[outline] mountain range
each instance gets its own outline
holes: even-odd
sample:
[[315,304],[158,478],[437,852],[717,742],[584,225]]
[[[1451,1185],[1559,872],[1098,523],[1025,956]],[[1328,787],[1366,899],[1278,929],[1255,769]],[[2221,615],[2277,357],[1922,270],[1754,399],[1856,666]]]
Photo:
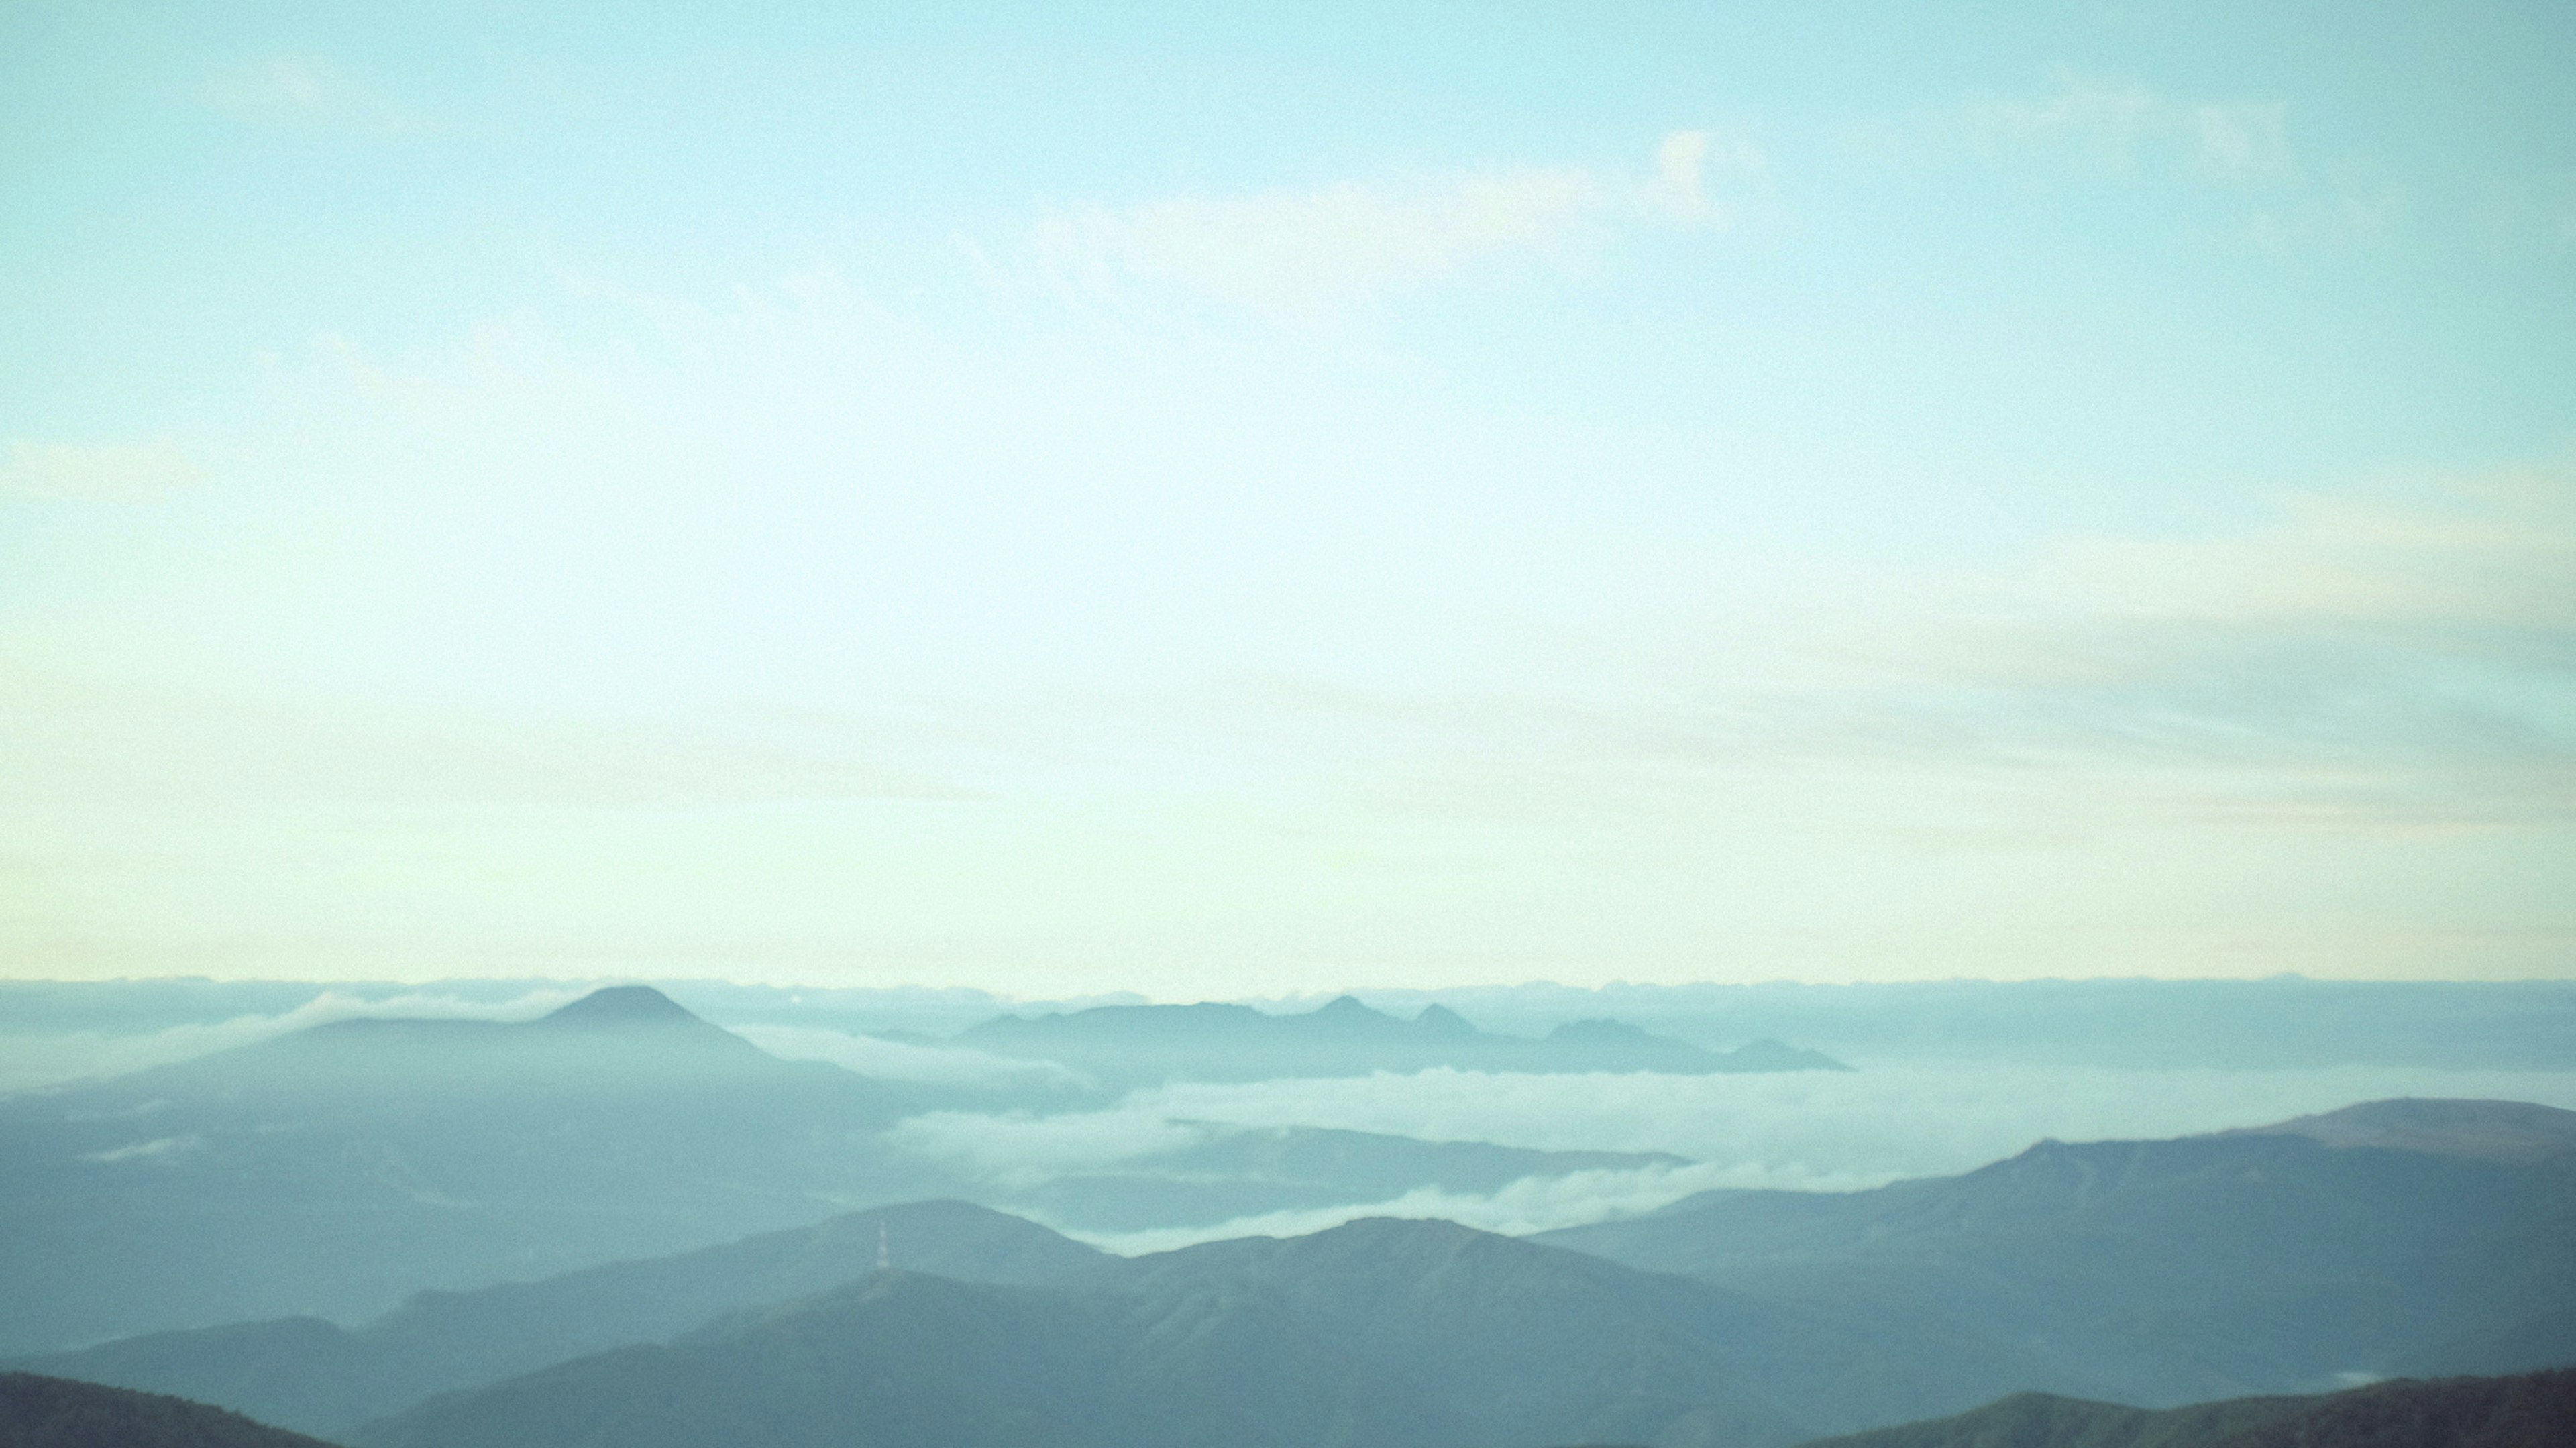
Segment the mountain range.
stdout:
[[533,1022],[356,1018],[112,1080],[0,1096],[0,1354],[37,1353],[160,1330],[270,1318],[373,1319],[424,1287],[465,1289],[802,1226],[836,1211],[954,1196],[1098,1231],[1199,1227],[1277,1211],[1395,1200],[1416,1189],[1487,1192],[1524,1178],[1677,1164],[1653,1153],[1555,1152],[1314,1129],[1201,1126],[1112,1166],[1001,1174],[888,1137],[888,1126],[929,1111],[994,1109],[990,1094],[870,1079],[832,1064],[778,1060],[643,986],[599,990]]
[[1161,1441],[1132,1424],[1173,1424],[1171,1441],[1510,1448],[1581,1442],[1768,1445],[1956,1412],[2018,1391],[2156,1405],[2316,1390],[2387,1372],[2506,1372],[2576,1360],[2564,1328],[2576,1291],[2576,1114],[2512,1103],[2393,1100],[2250,1132],[2156,1142],[2048,1143],[1976,1172],[1855,1193],[1718,1193],[1633,1219],[1515,1241],[1442,1222],[1372,1219],[1297,1239],[1246,1238],[1131,1259],[1104,1255],[1025,1222],[959,1203],[923,1203],[704,1251],[472,1293],[427,1296],[354,1331],[306,1320],[162,1335],[16,1365],[193,1396],[374,1448],[743,1440],[926,1445],[953,1428],[1069,1444]]
[[[1298,1239],[1240,1239],[1100,1265],[1073,1285],[1016,1288],[890,1271],[802,1300],[733,1315],[670,1342],[617,1349],[427,1403],[349,1435],[360,1448],[521,1448],[757,1441],[773,1448],[924,1448],[970,1441],[1187,1448],[1213,1444],[1339,1445],[1343,1448],[1526,1448],[1574,1442],[1785,1445],[1818,1432],[1980,1400],[2013,1368],[1945,1344],[1440,1222],[1369,1219]],[[1974,1380],[1986,1387],[1962,1398],[1953,1384]]]
[[1345,994],[1310,1012],[1275,1015],[1237,1004],[1119,1005],[1025,1017],[1005,1014],[958,1033],[953,1042],[995,1055],[1055,1062],[1118,1089],[1174,1081],[1239,1081],[1407,1073],[1436,1068],[1522,1073],[1655,1072],[1687,1075],[1851,1069],[1831,1057],[1764,1038],[1721,1053],[1609,1019],[1563,1022],[1539,1039],[1485,1032],[1437,1002],[1423,1007],[1411,1021],[1378,1011]]

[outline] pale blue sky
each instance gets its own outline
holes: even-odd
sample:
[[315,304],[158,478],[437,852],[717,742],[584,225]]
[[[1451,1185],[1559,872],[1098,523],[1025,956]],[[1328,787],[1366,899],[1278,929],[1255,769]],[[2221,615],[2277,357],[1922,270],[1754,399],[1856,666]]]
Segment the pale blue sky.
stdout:
[[2576,19],[2562,6],[944,8],[488,7],[13,5],[0,31],[0,968],[17,975],[652,972],[1195,995],[1466,981],[2086,974],[2567,975],[2576,957],[2576,165]]

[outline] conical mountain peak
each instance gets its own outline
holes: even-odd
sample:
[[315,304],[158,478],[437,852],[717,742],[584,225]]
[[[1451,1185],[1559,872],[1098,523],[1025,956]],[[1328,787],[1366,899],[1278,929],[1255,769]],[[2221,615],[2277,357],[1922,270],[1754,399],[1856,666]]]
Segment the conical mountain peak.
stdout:
[[619,1028],[635,1026],[704,1026],[708,1024],[655,988],[641,985],[603,987],[563,1006],[541,1018],[545,1025],[581,1028]]

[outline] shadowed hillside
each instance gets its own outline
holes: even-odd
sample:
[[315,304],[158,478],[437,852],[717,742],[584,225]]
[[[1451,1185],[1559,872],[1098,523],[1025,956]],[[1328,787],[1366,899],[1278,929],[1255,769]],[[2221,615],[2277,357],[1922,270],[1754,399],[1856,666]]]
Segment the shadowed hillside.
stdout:
[[2576,1441],[2576,1368],[2509,1377],[2387,1382],[2322,1396],[2241,1399],[2156,1411],[2034,1394],[2017,1395],[1952,1419],[1887,1428],[1818,1442],[1804,1448],[2561,1448]]
[[204,1400],[305,1431],[333,1435],[441,1392],[491,1381],[606,1348],[665,1339],[729,1311],[811,1294],[861,1277],[876,1269],[880,1252],[897,1267],[972,1281],[1033,1284],[1066,1280],[1094,1268],[1102,1254],[1030,1222],[960,1202],[925,1202],[844,1215],[821,1223],[667,1258],[607,1264],[535,1282],[506,1284],[468,1292],[419,1294],[393,1312],[351,1330],[309,1316],[152,1335],[20,1363],[40,1371]]
[[333,1448],[319,1440],[261,1424],[222,1409],[177,1398],[45,1376],[0,1372],[0,1444],[10,1448]]
[[2018,1378],[2021,1366],[1974,1349],[1792,1308],[1444,1223],[1374,1219],[1298,1239],[1241,1239],[1128,1261],[1104,1260],[1065,1289],[1010,1288],[894,1272],[814,1298],[737,1315],[667,1345],[618,1350],[431,1402],[352,1436],[372,1448],[504,1448],[612,1443],[637,1447],[756,1440],[773,1448],[910,1448],[1002,1438],[1066,1445],[1258,1443],[1300,1448],[1537,1448],[1546,1444],[1783,1445],[1816,1432],[1919,1415],[1919,1404],[1965,1405]]

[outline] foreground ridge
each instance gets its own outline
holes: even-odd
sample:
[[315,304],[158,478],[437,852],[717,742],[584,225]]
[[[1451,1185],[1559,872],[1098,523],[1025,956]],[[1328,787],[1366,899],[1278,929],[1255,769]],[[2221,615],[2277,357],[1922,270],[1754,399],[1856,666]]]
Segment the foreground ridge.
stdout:
[[2239,1448],[2512,1448],[2562,1448],[2576,1440],[2576,1367],[2505,1377],[2391,1381],[2320,1396],[2242,1398],[2157,1411],[2035,1393],[2017,1394],[1954,1418],[1891,1427],[1811,1442],[1801,1448]]

